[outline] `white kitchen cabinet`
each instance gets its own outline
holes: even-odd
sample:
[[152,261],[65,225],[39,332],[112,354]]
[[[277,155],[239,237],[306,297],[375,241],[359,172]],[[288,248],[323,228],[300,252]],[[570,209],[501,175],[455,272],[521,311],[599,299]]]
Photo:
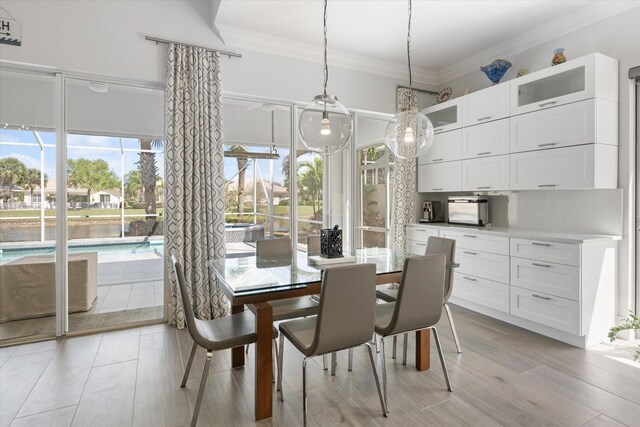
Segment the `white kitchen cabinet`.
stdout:
[[547,189],[574,189],[617,188],[617,147],[603,144],[590,144],[578,146],[510,154],[510,190]]
[[467,275],[457,272],[454,275],[454,281],[453,285],[452,296],[456,301],[462,300],[505,313],[509,313],[510,297],[510,287],[508,285],[477,277]]
[[462,129],[462,143],[461,154],[463,159],[509,154],[510,144],[510,126],[509,119],[505,118],[497,121],[470,127],[466,127]]
[[511,273],[510,281],[511,285],[526,289],[576,301],[580,301],[580,276],[578,267],[520,258],[512,256],[510,269]]
[[418,171],[417,186],[418,192],[432,192],[455,191],[461,191],[461,161],[454,161],[452,162],[447,162],[422,165],[418,165]]
[[466,127],[480,124],[508,117],[510,113],[510,86],[511,82],[506,82],[463,96],[463,117],[462,124]]
[[511,255],[515,257],[574,266],[580,266],[580,246],[575,244],[561,243],[542,240],[537,240],[514,238],[510,238],[510,249]]
[[618,102],[618,61],[614,59],[598,53],[594,53],[564,63],[556,66],[547,68],[516,79],[511,82],[511,105],[510,112],[512,116],[542,109],[555,107],[566,104],[591,98],[598,98]]
[[482,278],[502,283],[509,284],[510,280],[510,265],[509,256],[496,254],[474,250],[462,249],[456,249],[456,262],[461,265],[456,271],[464,274]]
[[618,138],[617,103],[593,98],[591,99],[561,106],[516,116],[510,117],[510,149],[511,153],[595,143],[617,145]]
[[509,189],[509,168],[510,160],[508,154],[499,156],[464,160],[462,162],[462,190],[467,191],[484,191],[505,190]]
[[433,144],[429,150],[418,158],[418,164],[425,164],[441,162],[453,161],[461,159],[462,141],[462,129],[458,129],[452,131],[440,133],[434,136]]
[[581,335],[580,314],[580,303],[576,301],[565,299],[542,293],[520,288],[512,285],[510,289],[510,310],[511,314],[558,330],[567,332],[576,335]]
[[473,251],[478,251],[494,253],[504,255],[509,255],[509,238],[507,237],[494,235],[490,233],[476,233],[472,231],[455,231],[450,229],[446,229],[439,232],[442,237],[448,238],[456,240],[456,247]]
[[426,243],[428,239],[428,237],[432,236],[436,237],[440,234],[437,229],[417,224],[406,225],[406,236],[407,240],[411,240]]
[[462,98],[457,98],[423,109],[422,111],[429,119],[433,126],[435,134],[461,128],[462,126]]

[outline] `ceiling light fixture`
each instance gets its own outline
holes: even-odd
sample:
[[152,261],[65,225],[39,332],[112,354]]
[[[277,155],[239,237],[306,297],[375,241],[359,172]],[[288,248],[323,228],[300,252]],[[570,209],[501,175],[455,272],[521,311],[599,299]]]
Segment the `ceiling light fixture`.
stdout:
[[88,85],[89,89],[97,93],[107,93],[108,91],[108,84],[101,82],[92,81],[88,83]]
[[[398,112],[390,121],[387,126],[385,133],[385,143],[390,150],[396,157],[404,159],[416,158],[428,151],[433,143],[434,133],[432,124],[428,118],[414,107],[408,104]],[[412,1],[408,0],[408,6],[407,59],[408,57],[409,88],[412,89],[412,81],[410,47],[411,33],[412,5]]]
[[300,116],[299,129],[302,144],[310,150],[324,155],[328,155],[338,152],[346,146],[351,135],[352,123],[351,114],[338,100],[335,96],[327,94],[328,73],[327,56],[327,0],[324,0],[324,71],[323,94],[317,95],[314,99],[303,111]]

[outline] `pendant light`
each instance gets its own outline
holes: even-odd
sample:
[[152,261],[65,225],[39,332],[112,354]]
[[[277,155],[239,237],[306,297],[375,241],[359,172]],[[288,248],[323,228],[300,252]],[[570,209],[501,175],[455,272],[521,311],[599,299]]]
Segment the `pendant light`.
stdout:
[[[416,158],[425,153],[430,149],[433,142],[434,132],[431,121],[415,107],[407,105],[391,119],[387,126],[385,134],[385,143],[390,150],[397,158],[406,159]],[[407,47],[407,51],[409,78],[409,87],[411,90],[412,81],[410,47],[411,33],[412,5],[412,1],[409,0],[408,17]]]
[[299,122],[299,131],[301,140],[304,146],[310,150],[325,155],[329,155],[344,149],[351,135],[352,121],[351,114],[338,100],[335,96],[327,94],[328,73],[327,56],[327,0],[324,0],[324,71],[323,94],[317,95],[314,100],[302,111]]

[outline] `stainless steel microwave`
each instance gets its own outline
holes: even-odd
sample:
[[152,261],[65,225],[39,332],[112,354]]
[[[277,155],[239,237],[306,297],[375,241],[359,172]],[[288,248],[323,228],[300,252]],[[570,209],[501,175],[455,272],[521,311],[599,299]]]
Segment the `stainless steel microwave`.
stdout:
[[488,206],[488,198],[481,196],[448,196],[448,222],[452,224],[461,224],[481,226],[487,225],[489,221]]

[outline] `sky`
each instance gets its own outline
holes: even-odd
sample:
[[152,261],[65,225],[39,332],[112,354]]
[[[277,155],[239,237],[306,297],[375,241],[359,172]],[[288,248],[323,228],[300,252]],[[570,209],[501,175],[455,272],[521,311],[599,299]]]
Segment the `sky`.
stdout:
[[[138,153],[134,151],[124,151],[124,165],[121,164],[120,138],[82,135],[68,135],[67,142],[67,156],[71,159],[83,158],[91,160],[101,159],[105,160],[116,175],[121,176],[123,165],[125,176],[129,171],[137,169]],[[29,168],[40,168],[40,150],[34,133],[30,130],[13,130],[0,128],[0,158],[13,157],[21,161]],[[55,150],[56,142],[55,133],[41,131],[39,134],[45,146],[45,171],[50,182],[55,182]],[[279,149],[280,159],[274,161],[273,170],[273,182],[284,184],[284,176],[282,170],[282,161],[289,151],[285,149]],[[225,158],[224,166],[225,172],[225,179],[229,180],[237,176],[238,168],[236,158]],[[257,161],[263,178],[269,181],[269,160],[261,159]],[[132,138],[123,138],[122,142],[125,149],[136,149],[140,146],[138,139]],[[157,156],[157,165],[160,176],[164,176],[164,156],[160,152]],[[246,170],[245,179],[249,180],[253,179],[253,168],[251,164]],[[269,150],[264,147],[248,147],[248,151],[255,152],[265,152]],[[10,143],[29,143],[33,146],[15,145]]]

